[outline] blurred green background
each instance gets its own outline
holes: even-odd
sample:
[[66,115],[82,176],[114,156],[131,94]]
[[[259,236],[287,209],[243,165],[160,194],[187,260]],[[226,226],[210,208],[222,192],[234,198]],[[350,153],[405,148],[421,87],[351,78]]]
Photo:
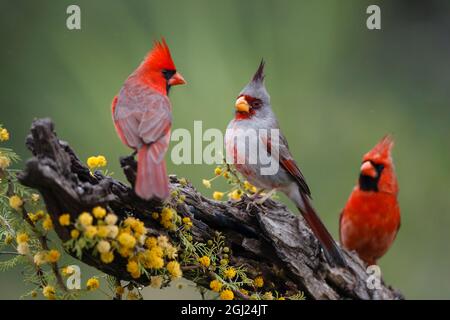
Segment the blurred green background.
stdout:
[[[26,160],[30,155],[23,143],[33,118],[47,116],[53,118],[59,136],[70,143],[82,159],[99,154],[105,155],[115,176],[122,179],[117,159],[130,151],[119,142],[111,120],[110,103],[128,75],[136,68],[155,40],[163,36],[168,40],[176,66],[188,82],[187,86],[173,88],[171,95],[174,113],[173,127],[192,129],[194,120],[203,120],[203,127],[224,129],[233,115],[233,105],[238,92],[247,83],[263,56],[266,61],[266,84],[272,98],[272,103],[291,148],[311,187],[316,206],[333,235],[337,237],[339,213],[356,181],[361,158],[385,133],[393,133],[395,140],[394,159],[399,180],[402,226],[394,245],[380,263],[385,281],[403,292],[407,298],[450,298],[450,145],[450,89],[450,1],[312,1],[212,1],[202,0],[184,1],[28,0],[1,0],[0,5],[1,47],[0,54],[0,120],[11,132],[10,145]],[[169,171],[188,178],[204,193],[212,194],[201,186],[201,178],[213,176],[213,165],[174,166],[169,162]],[[25,290],[19,270],[0,274],[0,299],[16,299]],[[145,290],[146,298],[199,298],[192,288],[180,290],[173,288],[161,291]],[[381,6],[382,31],[369,31],[366,27],[366,6],[377,3]],[[69,31],[66,27],[66,9],[70,3],[81,6],[82,31]],[[214,183],[213,190],[224,190],[225,185]],[[96,272],[87,268],[89,275]]]

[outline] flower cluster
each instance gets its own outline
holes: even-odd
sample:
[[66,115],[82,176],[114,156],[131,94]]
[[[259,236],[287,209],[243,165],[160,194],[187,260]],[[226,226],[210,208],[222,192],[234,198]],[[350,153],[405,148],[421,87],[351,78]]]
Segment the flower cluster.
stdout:
[[219,166],[214,169],[214,177],[210,179],[203,179],[202,182],[203,186],[209,189],[212,187],[212,182],[220,177],[224,178],[227,184],[231,185],[231,189],[225,192],[219,191],[214,191],[212,195],[213,199],[219,201],[223,200],[223,196],[227,195],[228,199],[234,201],[238,201],[242,198],[243,194],[253,195],[258,192],[258,189],[248,181],[242,181],[239,175],[233,167],[229,165],[224,164],[224,165]]
[[107,162],[106,158],[102,155],[97,155],[99,156],[92,156],[88,158],[86,162],[90,170],[92,170],[103,167],[107,166]]

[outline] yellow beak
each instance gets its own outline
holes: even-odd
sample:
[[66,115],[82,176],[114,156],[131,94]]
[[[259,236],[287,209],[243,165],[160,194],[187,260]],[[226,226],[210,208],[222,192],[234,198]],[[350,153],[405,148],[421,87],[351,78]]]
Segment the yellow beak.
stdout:
[[242,96],[237,99],[235,105],[236,110],[240,112],[244,112],[248,113],[250,110],[250,106],[246,100],[245,97]]

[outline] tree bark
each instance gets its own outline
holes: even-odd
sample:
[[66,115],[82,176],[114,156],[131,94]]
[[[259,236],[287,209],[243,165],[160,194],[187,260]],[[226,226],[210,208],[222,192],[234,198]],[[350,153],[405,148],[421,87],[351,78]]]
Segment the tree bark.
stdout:
[[[183,187],[176,176],[170,176],[171,188],[178,188],[185,197],[184,203],[173,203],[178,213],[191,218],[193,223],[192,233],[194,240],[205,242],[215,236],[215,232],[222,233],[232,251],[230,263],[236,265],[246,265],[248,276],[255,276],[261,274],[270,287],[282,293],[295,293],[302,290],[309,299],[403,299],[402,293],[384,284],[382,280],[379,289],[368,289],[367,282],[369,275],[363,262],[353,253],[344,250],[348,268],[334,268],[327,263],[318,243],[301,216],[294,215],[283,204],[269,199],[263,207],[249,205],[250,201],[246,196],[238,202],[220,202],[205,198],[189,183]],[[54,224],[57,235],[63,242],[71,238],[68,229],[60,226],[58,222],[59,214],[70,213],[72,221],[83,211],[88,211],[99,205],[111,208],[121,220],[132,215],[142,220],[151,234],[165,234],[173,240],[176,235],[167,232],[151,218],[151,213],[161,209],[162,204],[157,201],[144,201],[137,197],[130,186],[110,177],[105,176],[97,171],[93,176],[78,158],[67,142],[62,141],[57,138],[52,121],[48,119],[38,119],[33,122],[30,134],[25,142],[34,156],[27,161],[24,171],[19,174],[19,181],[26,186],[36,189],[41,193]],[[104,264],[90,252],[84,252],[81,261],[121,280],[133,280],[126,270],[126,260],[118,257],[110,264]],[[121,166],[130,184],[134,184],[136,169],[136,163],[133,157],[121,158]],[[191,279],[188,271],[183,274],[188,279],[196,281],[199,285],[207,287],[208,279]],[[136,281],[143,285],[148,285],[148,279],[142,277]]]

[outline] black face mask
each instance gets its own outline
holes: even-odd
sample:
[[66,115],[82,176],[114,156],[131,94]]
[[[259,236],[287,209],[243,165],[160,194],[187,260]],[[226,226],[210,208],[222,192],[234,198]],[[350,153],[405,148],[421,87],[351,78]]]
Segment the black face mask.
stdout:
[[381,174],[384,168],[384,165],[380,164],[374,164],[372,161],[371,163],[374,167],[375,168],[377,173],[376,177],[365,176],[365,175],[360,174],[359,179],[359,185],[361,190],[366,191],[378,191],[378,183],[381,176]]
[[168,82],[173,76],[176,72],[176,70],[169,70],[163,69],[162,72],[164,77],[166,81],[166,91],[168,95],[169,93],[169,91],[171,87]]

